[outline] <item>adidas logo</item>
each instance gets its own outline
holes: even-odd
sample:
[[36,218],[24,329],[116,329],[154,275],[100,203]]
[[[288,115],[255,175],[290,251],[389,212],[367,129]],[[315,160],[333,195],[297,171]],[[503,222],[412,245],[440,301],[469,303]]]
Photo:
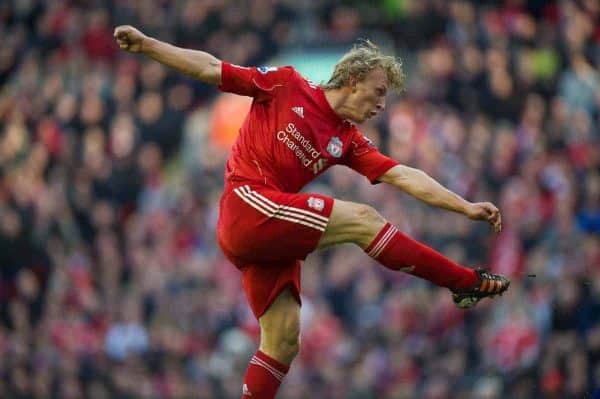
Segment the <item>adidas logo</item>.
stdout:
[[243,396],[252,396],[252,394],[249,390],[247,385],[245,384],[243,384]]
[[298,115],[302,118],[304,118],[303,111],[303,107],[292,107],[291,109]]

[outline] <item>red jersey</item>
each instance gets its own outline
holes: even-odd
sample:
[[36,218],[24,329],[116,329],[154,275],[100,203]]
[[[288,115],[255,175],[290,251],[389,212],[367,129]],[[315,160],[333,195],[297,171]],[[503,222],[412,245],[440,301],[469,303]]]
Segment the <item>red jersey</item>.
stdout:
[[295,193],[334,164],[343,164],[364,175],[372,182],[398,163],[380,153],[372,143],[352,123],[342,120],[331,108],[322,89],[303,77],[291,67],[242,67],[223,62],[220,90],[253,97],[251,109],[244,122],[226,165],[225,178],[227,184],[258,183],[285,192]]

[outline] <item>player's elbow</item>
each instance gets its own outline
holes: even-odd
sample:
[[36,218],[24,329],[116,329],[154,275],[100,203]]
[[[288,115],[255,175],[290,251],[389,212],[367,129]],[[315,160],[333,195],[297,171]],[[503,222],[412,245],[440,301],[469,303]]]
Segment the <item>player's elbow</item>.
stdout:
[[388,179],[389,183],[402,190],[410,193],[418,189],[428,177],[426,173],[419,169],[413,168],[403,165],[398,165],[392,169]]
[[193,78],[200,81],[204,83],[218,86],[221,82],[221,61],[215,58],[202,65],[197,67],[190,73]]
[[215,85],[220,85],[221,81],[221,71],[222,65],[221,67],[222,62],[216,58],[210,61],[206,69],[206,73],[205,82]]

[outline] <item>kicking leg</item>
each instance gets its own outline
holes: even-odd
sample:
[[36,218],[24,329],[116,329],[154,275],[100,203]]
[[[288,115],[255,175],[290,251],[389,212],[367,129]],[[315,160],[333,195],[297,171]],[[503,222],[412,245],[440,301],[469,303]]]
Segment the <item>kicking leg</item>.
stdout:
[[[327,229],[319,243],[319,248],[325,248],[332,245],[349,242],[357,244],[370,256],[385,266],[391,269],[405,271],[461,294],[467,293],[472,295],[489,296],[502,293],[508,288],[508,280],[488,273],[484,273],[459,265],[431,248],[405,235],[394,226],[389,223],[370,206],[345,201],[335,200]],[[464,305],[468,303],[465,299]]]
[[273,399],[282,381],[289,369],[289,366],[299,351],[300,339],[300,307],[289,288],[286,288],[259,319],[261,334],[259,349],[251,360],[244,379],[243,394],[242,399]]

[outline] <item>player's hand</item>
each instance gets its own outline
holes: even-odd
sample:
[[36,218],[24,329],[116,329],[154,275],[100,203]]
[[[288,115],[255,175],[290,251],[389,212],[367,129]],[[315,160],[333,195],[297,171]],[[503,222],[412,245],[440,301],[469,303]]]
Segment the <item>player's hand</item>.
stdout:
[[120,48],[124,50],[129,52],[136,53],[142,51],[142,46],[144,41],[147,40],[147,36],[145,35],[137,29],[129,25],[122,25],[115,28],[114,32],[114,36]]
[[500,232],[502,227],[501,216],[499,209],[491,203],[487,202],[480,202],[478,203],[471,203],[466,211],[466,216],[474,220],[481,220],[488,221],[493,227],[496,233]]

